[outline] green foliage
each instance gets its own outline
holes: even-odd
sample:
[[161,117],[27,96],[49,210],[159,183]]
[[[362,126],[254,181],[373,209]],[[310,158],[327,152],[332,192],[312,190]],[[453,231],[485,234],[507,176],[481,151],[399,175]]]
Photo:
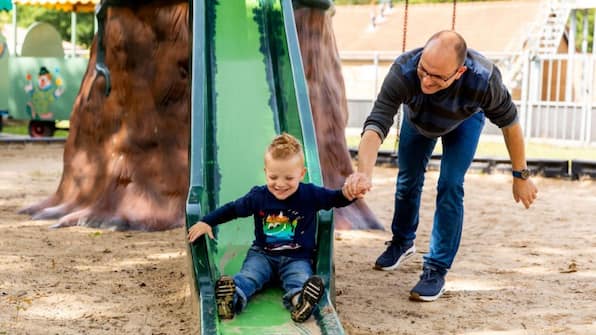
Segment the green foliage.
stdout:
[[[576,46],[577,50],[582,50],[583,31],[584,20],[586,16],[583,10],[578,10],[576,16]],[[592,52],[592,46],[594,34],[594,10],[587,10],[588,30],[587,43],[588,41],[587,50],[588,52]]]
[[[379,0],[334,0],[335,5],[368,5],[374,3],[379,3]],[[408,2],[409,4],[432,3],[449,3],[454,1],[452,0],[409,0]],[[392,0],[393,5],[396,6],[403,5],[405,1],[403,0]],[[456,2],[472,2],[493,1],[497,0],[459,0]]]

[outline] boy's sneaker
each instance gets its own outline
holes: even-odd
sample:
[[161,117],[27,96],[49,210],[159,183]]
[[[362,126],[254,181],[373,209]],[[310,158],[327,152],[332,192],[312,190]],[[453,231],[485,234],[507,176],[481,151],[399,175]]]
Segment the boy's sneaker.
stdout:
[[438,299],[444,292],[445,276],[445,272],[441,271],[434,267],[428,265],[424,265],[423,272],[418,283],[415,286],[410,292],[410,299],[412,300],[429,302]]
[[215,287],[215,292],[216,300],[217,304],[218,314],[221,319],[232,319],[234,316],[233,303],[235,291],[235,283],[232,277],[228,276],[221,276],[217,281]]
[[410,257],[414,255],[415,251],[415,246],[413,242],[411,242],[408,244],[404,245],[394,240],[385,242],[385,245],[387,245],[387,249],[379,256],[374,265],[374,269],[387,271],[396,269],[403,261]]
[[319,277],[315,275],[310,277],[304,284],[301,292],[299,293],[298,302],[294,307],[291,313],[291,318],[296,322],[304,322],[310,317],[314,309],[323,296],[325,291],[323,280]]

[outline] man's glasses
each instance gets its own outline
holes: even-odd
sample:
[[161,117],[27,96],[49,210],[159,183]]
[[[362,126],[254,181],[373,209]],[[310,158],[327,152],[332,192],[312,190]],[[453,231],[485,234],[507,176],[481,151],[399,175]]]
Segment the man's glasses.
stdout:
[[442,76],[430,73],[422,66],[421,62],[419,62],[418,65],[417,69],[422,76],[422,78],[427,77],[429,77],[432,81],[441,83],[445,84],[458,73],[460,67],[459,65],[455,71],[455,72],[446,78]]

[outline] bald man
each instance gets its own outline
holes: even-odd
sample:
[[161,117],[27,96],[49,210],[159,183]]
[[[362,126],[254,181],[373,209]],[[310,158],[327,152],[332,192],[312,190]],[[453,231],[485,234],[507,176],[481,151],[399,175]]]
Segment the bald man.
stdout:
[[404,117],[400,132],[398,155],[399,169],[396,186],[394,214],[392,222],[392,240],[386,242],[387,248],[376,260],[374,269],[387,271],[395,269],[406,259],[415,253],[414,242],[419,221],[420,201],[426,167],[438,138],[441,137],[442,153],[433,226],[430,241],[429,251],[424,257],[423,271],[419,281],[410,292],[410,299],[420,301],[434,301],[444,293],[445,276],[452,265],[460,243],[464,214],[463,200],[464,194],[464,177],[473,159],[486,118],[501,128],[510,157],[513,171],[513,198],[528,208],[536,198],[537,189],[531,180],[527,169],[523,138],[516,107],[503,83],[498,68],[478,52],[467,48],[465,40],[455,31],[442,31],[433,35],[424,47],[407,52],[397,58],[385,79],[373,108],[365,123],[358,154],[358,170],[345,180],[351,193],[356,194],[363,185],[370,188],[373,169],[379,148],[389,131],[399,107],[403,103]]

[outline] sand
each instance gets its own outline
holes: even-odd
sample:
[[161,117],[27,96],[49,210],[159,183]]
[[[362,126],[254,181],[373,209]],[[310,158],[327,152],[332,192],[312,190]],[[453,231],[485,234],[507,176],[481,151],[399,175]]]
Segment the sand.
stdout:
[[[470,173],[466,178],[465,221],[462,243],[454,265],[447,277],[446,294],[434,303],[409,302],[407,294],[418,278],[432,223],[437,172],[428,172],[423,195],[416,255],[396,271],[384,272],[371,270],[374,260],[384,249],[383,242],[389,239],[396,168],[376,167],[373,189],[366,200],[386,227],[387,231],[341,231],[336,234],[337,308],[346,332],[352,334],[596,334],[596,180],[576,181],[536,178],[540,197],[529,211],[512,201],[510,176]],[[54,221],[32,221],[28,216],[16,214],[16,210],[52,195],[61,177],[63,147],[59,144],[0,145],[0,334],[192,334],[197,325],[192,309],[183,229],[155,233],[133,232],[115,232],[77,227],[49,230]]]

